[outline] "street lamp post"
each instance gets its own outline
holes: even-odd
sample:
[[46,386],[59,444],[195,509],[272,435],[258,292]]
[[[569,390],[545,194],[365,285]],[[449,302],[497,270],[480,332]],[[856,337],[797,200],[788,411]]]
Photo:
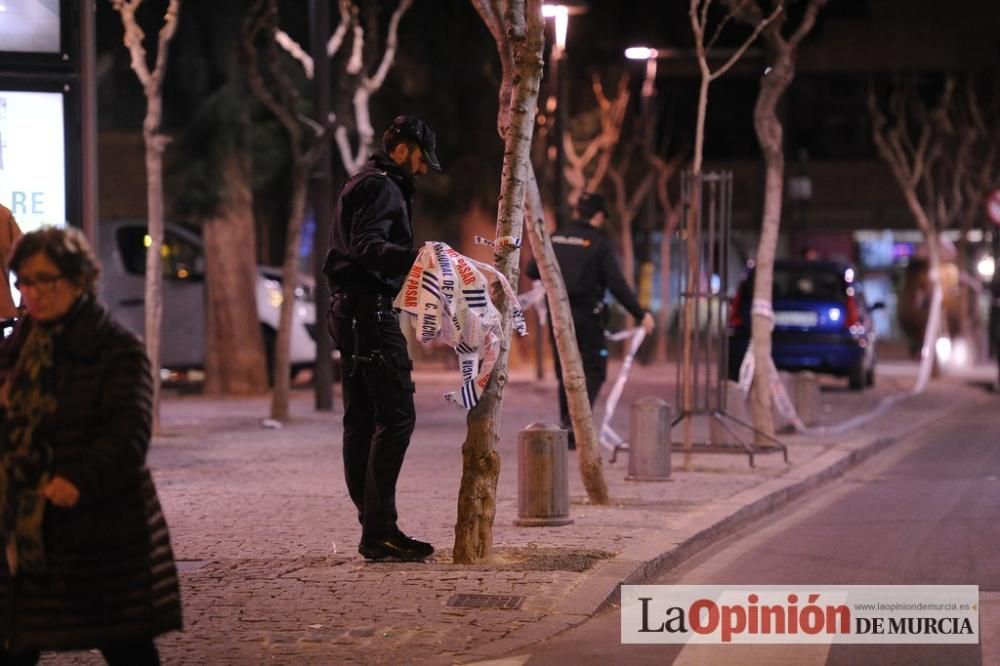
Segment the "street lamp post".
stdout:
[[550,95],[547,106],[553,118],[552,135],[555,151],[555,185],[554,190],[556,218],[556,227],[561,228],[567,223],[569,217],[565,171],[566,164],[563,137],[569,123],[567,103],[568,79],[565,70],[565,54],[568,31],[569,17],[584,14],[588,9],[587,4],[581,0],[563,0],[562,2],[544,3],[542,9],[544,17],[553,19],[554,27],[554,41],[551,51],[549,69],[550,83]]

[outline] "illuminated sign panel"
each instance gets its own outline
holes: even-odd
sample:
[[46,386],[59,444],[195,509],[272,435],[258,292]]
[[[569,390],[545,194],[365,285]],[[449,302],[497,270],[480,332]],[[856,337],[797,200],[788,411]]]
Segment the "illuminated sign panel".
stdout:
[[60,34],[60,0],[0,0],[0,51],[27,53],[59,53],[61,49]]
[[0,90],[0,201],[12,210],[23,232],[27,232],[43,225],[64,225],[67,219],[66,194],[64,111],[64,94],[57,92],[36,92]]

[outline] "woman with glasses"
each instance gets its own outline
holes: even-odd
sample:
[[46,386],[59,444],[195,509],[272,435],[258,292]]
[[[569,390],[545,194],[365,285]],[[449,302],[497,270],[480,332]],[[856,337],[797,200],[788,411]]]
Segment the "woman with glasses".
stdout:
[[168,532],[145,460],[150,441],[151,413],[151,375],[143,346],[133,335],[112,320],[94,296],[99,267],[83,235],[76,230],[47,228],[24,235],[12,249],[9,262],[26,311],[10,338],[0,343],[0,596],[0,664],[35,664],[41,651],[99,648],[109,664],[147,665],[160,663],[153,637],[181,627],[179,587]]

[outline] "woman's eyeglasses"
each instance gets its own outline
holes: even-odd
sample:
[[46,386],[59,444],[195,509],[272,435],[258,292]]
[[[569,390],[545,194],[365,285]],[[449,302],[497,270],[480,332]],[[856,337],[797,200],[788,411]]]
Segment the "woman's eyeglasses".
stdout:
[[22,291],[26,288],[34,288],[40,291],[49,291],[53,290],[55,286],[64,276],[60,274],[39,274],[33,277],[19,277],[15,280],[14,285],[18,290]]

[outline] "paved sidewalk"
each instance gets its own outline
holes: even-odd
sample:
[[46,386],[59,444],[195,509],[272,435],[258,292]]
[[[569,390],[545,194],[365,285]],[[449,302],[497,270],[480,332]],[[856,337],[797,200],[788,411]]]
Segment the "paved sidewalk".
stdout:
[[[746,455],[695,454],[690,471],[681,469],[682,455],[675,452],[673,480],[667,484],[626,482],[627,455],[603,468],[613,500],[610,506],[589,506],[578,473],[576,455],[570,454],[571,525],[549,528],[513,526],[517,513],[516,443],[518,430],[534,421],[554,419],[556,411],[555,383],[515,376],[506,392],[500,453],[502,460],[494,534],[496,563],[483,566],[453,566],[451,556],[466,415],[440,398],[456,384],[454,374],[418,372],[418,425],[399,485],[400,526],[407,532],[440,548],[428,563],[365,563],[355,550],[361,532],[344,486],[340,456],[341,413],[314,413],[309,391],[295,394],[292,423],[278,431],[261,428],[267,400],[210,400],[195,396],[167,397],[163,405],[164,435],[156,440],[150,458],[181,567],[186,630],[159,640],[166,664],[452,664],[491,659],[518,650],[583,621],[613,598],[618,583],[644,580],[746,522],[815,487],[881,447],[923,427],[973,399],[995,407],[998,398],[970,385],[968,379],[937,382],[924,394],[904,401],[858,431],[837,437],[781,436],[789,446],[790,465],[778,454],[758,455],[756,470],[748,467]],[[826,381],[822,394],[823,424],[834,424],[872,408],[880,398],[913,385],[914,366],[887,363],[876,388],[858,394],[842,388],[843,382]],[[638,367],[623,397],[614,423],[619,433],[627,433],[629,403],[646,394],[673,402],[673,390],[662,382],[674,370]],[[453,608],[448,602],[456,593],[524,596],[520,609]],[[98,654],[45,655],[45,664],[100,664]]]

